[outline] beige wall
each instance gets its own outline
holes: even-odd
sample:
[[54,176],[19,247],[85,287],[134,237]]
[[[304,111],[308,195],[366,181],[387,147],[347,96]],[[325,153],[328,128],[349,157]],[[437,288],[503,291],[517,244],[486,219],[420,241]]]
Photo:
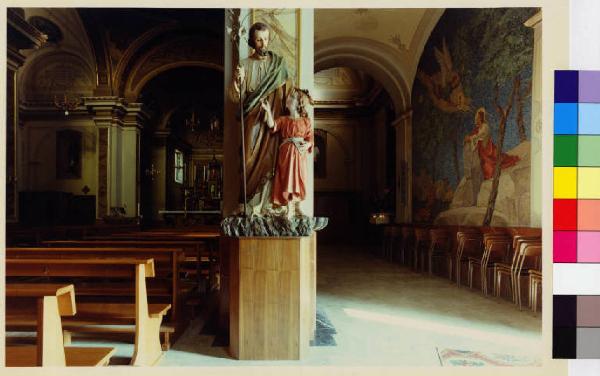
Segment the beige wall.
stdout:
[[369,192],[382,191],[385,180],[385,111],[382,107],[373,116],[363,117],[349,117],[341,115],[334,117],[321,118],[317,117],[315,123],[315,128],[321,129],[327,132],[326,171],[326,179],[315,179],[315,191],[364,191]]
[[[52,190],[68,192],[78,195],[83,195],[82,189],[86,184],[90,190],[89,195],[94,195],[97,187],[96,129],[93,120],[69,120],[65,122],[55,121],[35,121],[27,122],[22,133],[26,141],[23,145],[23,163],[21,167],[22,184],[19,190]],[[65,129],[75,130],[82,132],[82,179],[56,179],[56,132]]]

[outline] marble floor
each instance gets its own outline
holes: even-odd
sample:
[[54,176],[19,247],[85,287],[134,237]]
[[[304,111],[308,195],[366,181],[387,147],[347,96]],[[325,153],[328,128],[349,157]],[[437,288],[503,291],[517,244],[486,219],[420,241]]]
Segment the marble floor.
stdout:
[[[205,320],[201,317],[195,319],[188,329],[163,357],[157,366],[286,366],[295,365],[318,366],[322,365],[343,366],[439,366],[446,365],[442,354],[458,350],[522,358],[535,362],[541,361],[541,313],[536,315],[526,310],[520,311],[508,301],[482,296],[478,290],[457,287],[444,278],[420,275],[400,266],[374,257],[361,247],[343,246],[321,246],[318,251],[317,294],[318,307],[325,312],[337,331],[334,337],[337,346],[311,346],[308,358],[300,361],[238,361],[229,356],[225,347],[212,347],[213,336],[200,334]],[[133,350],[131,345],[115,343],[118,356],[126,357]]]

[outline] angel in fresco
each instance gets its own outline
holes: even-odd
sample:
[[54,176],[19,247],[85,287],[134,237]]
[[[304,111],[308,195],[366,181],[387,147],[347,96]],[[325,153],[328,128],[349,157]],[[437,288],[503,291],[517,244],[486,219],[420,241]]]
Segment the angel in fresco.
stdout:
[[315,103],[306,89],[293,88],[286,100],[286,107],[289,115],[273,119],[269,101],[262,101],[261,105],[267,115],[267,124],[273,133],[279,132],[281,137],[272,192],[272,198],[274,205],[282,207],[287,206],[287,217],[304,216],[300,208],[300,202],[304,200],[306,196],[307,168],[307,154],[312,152],[314,142],[312,126],[308,112],[309,107]]
[[421,70],[417,74],[418,79],[426,88],[429,96],[436,108],[448,113],[461,112],[466,112],[470,110],[470,99],[465,96],[461,81],[460,75],[453,67],[452,59],[447,45],[444,38],[441,50],[434,46],[434,54],[440,68],[439,71],[430,75]]

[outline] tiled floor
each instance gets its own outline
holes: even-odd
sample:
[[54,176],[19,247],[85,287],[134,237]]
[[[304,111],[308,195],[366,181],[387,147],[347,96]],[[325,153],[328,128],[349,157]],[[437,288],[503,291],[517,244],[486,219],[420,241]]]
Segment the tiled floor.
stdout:
[[[338,331],[334,338],[338,346],[310,348],[309,356],[301,361],[240,361],[230,358],[225,347],[210,347],[214,337],[199,334],[203,324],[202,318],[195,320],[184,334],[164,356],[158,366],[326,365],[347,366],[441,366],[440,352],[445,349],[464,350],[541,359],[541,314],[535,315],[526,310],[520,311],[507,301],[482,296],[479,291],[456,287],[446,279],[420,275],[400,266],[375,258],[359,247],[320,247],[318,251],[318,304]],[[131,353],[132,345],[118,344],[118,355],[126,356]]]

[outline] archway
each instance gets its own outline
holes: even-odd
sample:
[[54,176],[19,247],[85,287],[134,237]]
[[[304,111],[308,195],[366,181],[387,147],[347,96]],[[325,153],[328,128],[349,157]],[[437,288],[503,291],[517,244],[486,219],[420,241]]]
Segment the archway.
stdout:
[[[218,160],[222,160],[222,136],[209,134],[210,122],[215,117],[222,125],[223,113],[223,72],[219,69],[212,69],[196,65],[192,66],[183,63],[173,69],[165,70],[147,81],[140,91],[137,101],[143,102],[147,107],[151,117],[142,132],[140,158],[142,175],[141,193],[141,207],[144,218],[148,220],[162,220],[159,210],[183,210],[186,205],[186,191],[194,190],[196,181],[195,166],[206,165],[214,157]],[[181,152],[183,158],[183,166],[177,166],[175,154]],[[192,119],[196,124],[192,130],[190,122]],[[178,171],[183,175],[177,177]]]

